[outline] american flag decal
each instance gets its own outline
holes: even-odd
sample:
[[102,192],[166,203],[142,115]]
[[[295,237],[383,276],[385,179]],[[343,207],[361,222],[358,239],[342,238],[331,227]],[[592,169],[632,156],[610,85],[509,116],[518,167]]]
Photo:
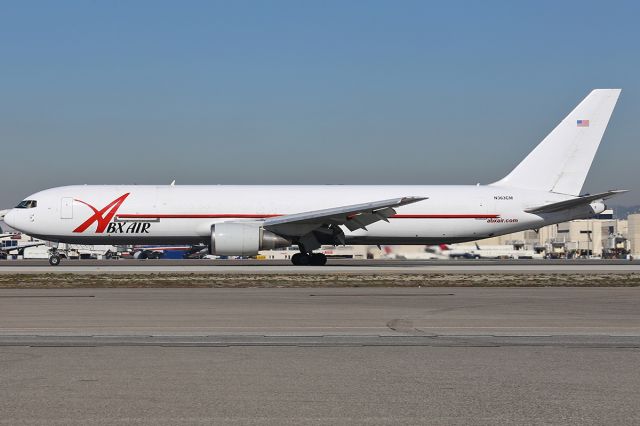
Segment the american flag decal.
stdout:
[[577,127],[589,127],[589,120],[577,120]]

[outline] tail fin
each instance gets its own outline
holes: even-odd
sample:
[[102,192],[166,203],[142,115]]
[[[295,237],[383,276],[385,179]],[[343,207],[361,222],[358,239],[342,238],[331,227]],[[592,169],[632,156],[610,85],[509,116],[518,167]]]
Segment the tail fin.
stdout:
[[539,190],[572,195],[579,195],[594,157],[622,89],[595,89],[520,163],[505,178],[491,185],[514,187]]

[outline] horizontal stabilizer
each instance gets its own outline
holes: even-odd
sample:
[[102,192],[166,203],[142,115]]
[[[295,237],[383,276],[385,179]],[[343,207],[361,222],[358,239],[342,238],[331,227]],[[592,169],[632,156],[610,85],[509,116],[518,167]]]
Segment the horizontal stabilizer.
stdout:
[[623,193],[628,192],[627,190],[612,190],[606,192],[590,195],[580,197],[559,202],[531,208],[524,210],[529,213],[551,213],[569,209],[590,203],[594,201],[604,199]]

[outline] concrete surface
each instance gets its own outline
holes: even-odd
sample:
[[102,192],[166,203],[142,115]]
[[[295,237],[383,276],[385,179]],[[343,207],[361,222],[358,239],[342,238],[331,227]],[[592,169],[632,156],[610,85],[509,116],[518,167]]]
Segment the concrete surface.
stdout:
[[347,289],[156,289],[0,290],[0,424],[155,424],[344,424],[637,424],[640,420],[640,373],[636,365],[640,355],[640,288],[464,288],[446,289],[353,288]]
[[298,336],[337,334],[394,334],[435,333],[456,334],[547,333],[574,334],[625,334],[640,335],[640,288],[333,288],[217,289],[80,289],[58,290],[0,290],[0,336],[9,333],[26,335],[52,333],[71,333],[75,335],[119,335],[131,333],[145,335],[184,333],[191,335],[208,335],[222,333],[284,334],[291,333]]
[[310,424],[343,425],[366,424],[603,424],[630,425],[639,423],[638,388],[637,349],[614,348],[570,349],[559,347],[522,347],[430,348],[394,346],[374,347],[239,347],[209,348],[133,347],[64,348],[58,347],[23,348],[13,347],[0,349],[2,388],[0,402],[3,424],[56,424],[60,425],[121,424],[173,425],[184,424],[289,425]]
[[45,260],[0,261],[0,273],[152,273],[199,273],[222,274],[239,273],[243,274],[324,273],[358,273],[362,274],[395,273],[440,273],[445,272],[468,273],[610,273],[640,273],[640,261],[610,260],[474,260],[470,261],[460,260],[439,261],[397,260],[356,260],[330,259],[326,266],[294,266],[288,261],[248,260],[63,260],[61,265],[53,267]]

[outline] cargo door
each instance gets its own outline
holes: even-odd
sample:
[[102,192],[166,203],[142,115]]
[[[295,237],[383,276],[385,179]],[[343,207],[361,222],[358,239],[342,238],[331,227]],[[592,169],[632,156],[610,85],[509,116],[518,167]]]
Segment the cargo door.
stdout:
[[60,215],[61,219],[72,219],[73,217],[73,198],[69,197],[64,197],[66,198],[62,198],[61,203]]

